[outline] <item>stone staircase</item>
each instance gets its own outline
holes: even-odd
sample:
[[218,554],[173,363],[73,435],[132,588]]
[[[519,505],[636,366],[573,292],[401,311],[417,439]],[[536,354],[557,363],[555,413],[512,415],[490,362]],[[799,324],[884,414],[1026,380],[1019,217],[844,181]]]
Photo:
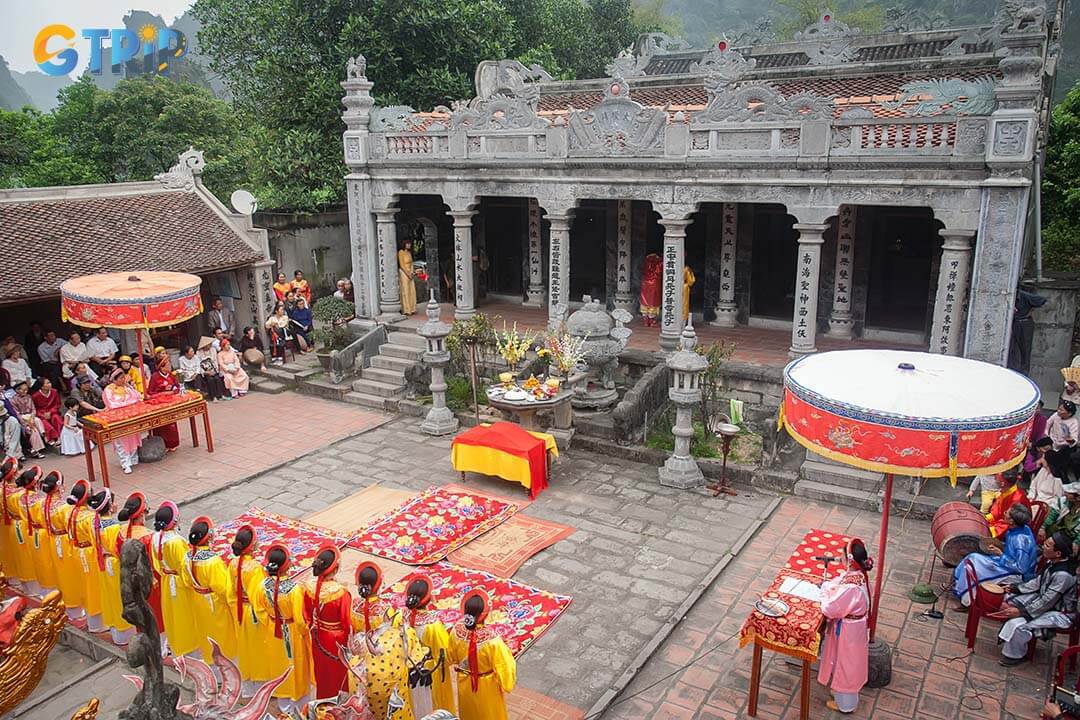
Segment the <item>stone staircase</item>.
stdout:
[[274,394],[280,393],[322,373],[322,369],[315,354],[290,356],[292,361],[281,365],[268,364],[265,370],[248,368],[251,390]]
[[370,366],[362,369],[360,378],[352,382],[352,391],[345,394],[342,399],[348,402],[367,407],[386,410],[387,401],[395,401],[403,397],[407,384],[405,374],[408,369],[420,363],[426,348],[426,341],[409,328],[397,328],[390,326],[387,342],[380,346],[379,354],[371,358]]
[[794,488],[794,495],[834,504],[876,511],[880,510],[880,494],[883,484],[883,475],[833,462],[811,451],[806,451],[806,458],[801,467],[800,478]]

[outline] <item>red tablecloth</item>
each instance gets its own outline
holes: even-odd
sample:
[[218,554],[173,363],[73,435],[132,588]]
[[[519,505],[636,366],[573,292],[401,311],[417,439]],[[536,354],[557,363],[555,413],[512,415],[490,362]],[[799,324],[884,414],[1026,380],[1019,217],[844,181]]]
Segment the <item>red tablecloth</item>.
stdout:
[[[819,628],[823,617],[818,602],[781,592],[779,589],[785,578],[801,579],[820,584],[824,576],[824,564],[814,557],[831,556],[839,560],[843,558],[849,537],[838,533],[814,529],[808,532],[778,573],[772,584],[762,597],[783,599],[791,609],[785,616],[777,618],[767,616],[754,609],[747,618],[740,633],[740,648],[754,641],[771,650],[812,662],[817,658],[820,644]],[[829,577],[837,575],[843,567],[843,561],[829,564]]]
[[122,407],[107,409],[82,418],[83,423],[105,427],[145,415],[160,412],[168,408],[186,403],[199,401],[202,397],[198,392],[187,391],[182,393],[174,394],[174,393],[155,395],[143,401]]
[[[479,425],[460,434],[454,438],[452,445],[466,445],[492,449],[526,460],[529,466],[530,486],[530,497],[535,498],[547,485],[546,445],[543,439],[538,438],[517,424],[506,422],[499,422],[489,425]],[[483,468],[472,468],[482,472]]]

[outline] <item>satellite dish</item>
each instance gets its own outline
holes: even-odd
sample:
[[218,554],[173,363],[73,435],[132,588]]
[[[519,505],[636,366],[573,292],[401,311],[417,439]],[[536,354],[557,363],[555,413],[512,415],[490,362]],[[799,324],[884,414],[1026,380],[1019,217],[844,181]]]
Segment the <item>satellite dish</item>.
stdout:
[[235,211],[243,215],[251,215],[257,210],[257,199],[249,192],[239,188],[230,195],[230,203]]

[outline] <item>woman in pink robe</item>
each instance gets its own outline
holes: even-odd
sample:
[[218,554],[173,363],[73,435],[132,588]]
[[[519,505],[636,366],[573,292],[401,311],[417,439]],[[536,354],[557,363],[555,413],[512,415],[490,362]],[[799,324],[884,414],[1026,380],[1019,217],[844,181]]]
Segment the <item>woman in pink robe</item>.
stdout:
[[819,682],[832,690],[833,698],[826,703],[830,710],[846,714],[854,712],[858,704],[859,692],[866,683],[868,676],[868,651],[869,637],[867,621],[870,607],[868,572],[873,566],[860,539],[852,539],[847,546],[847,569],[837,577],[823,582],[821,589],[821,608],[827,622],[819,668]]
[[[127,406],[142,401],[142,396],[131,384],[129,375],[118,367],[110,377],[111,382],[105,389],[103,393],[103,401],[108,409]],[[131,474],[133,465],[138,464],[138,450],[142,439],[140,434],[132,434],[113,440],[124,474]]]
[[50,445],[58,444],[63,423],[61,408],[60,392],[53,388],[50,379],[43,378],[38,381],[39,386],[31,395],[37,417],[41,420],[44,427],[45,442]]

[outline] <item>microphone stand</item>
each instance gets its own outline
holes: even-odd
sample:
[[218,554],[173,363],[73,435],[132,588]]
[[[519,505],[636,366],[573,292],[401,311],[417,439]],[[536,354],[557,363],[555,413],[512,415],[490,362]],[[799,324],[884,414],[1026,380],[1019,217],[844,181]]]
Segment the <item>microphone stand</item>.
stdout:
[[[936,608],[936,603],[940,596],[938,592],[934,591],[934,600],[930,609],[925,610],[922,615],[929,618],[939,620],[944,619],[944,614]],[[929,586],[933,592],[933,580],[938,552],[934,551],[932,559],[932,564],[929,577]]]

